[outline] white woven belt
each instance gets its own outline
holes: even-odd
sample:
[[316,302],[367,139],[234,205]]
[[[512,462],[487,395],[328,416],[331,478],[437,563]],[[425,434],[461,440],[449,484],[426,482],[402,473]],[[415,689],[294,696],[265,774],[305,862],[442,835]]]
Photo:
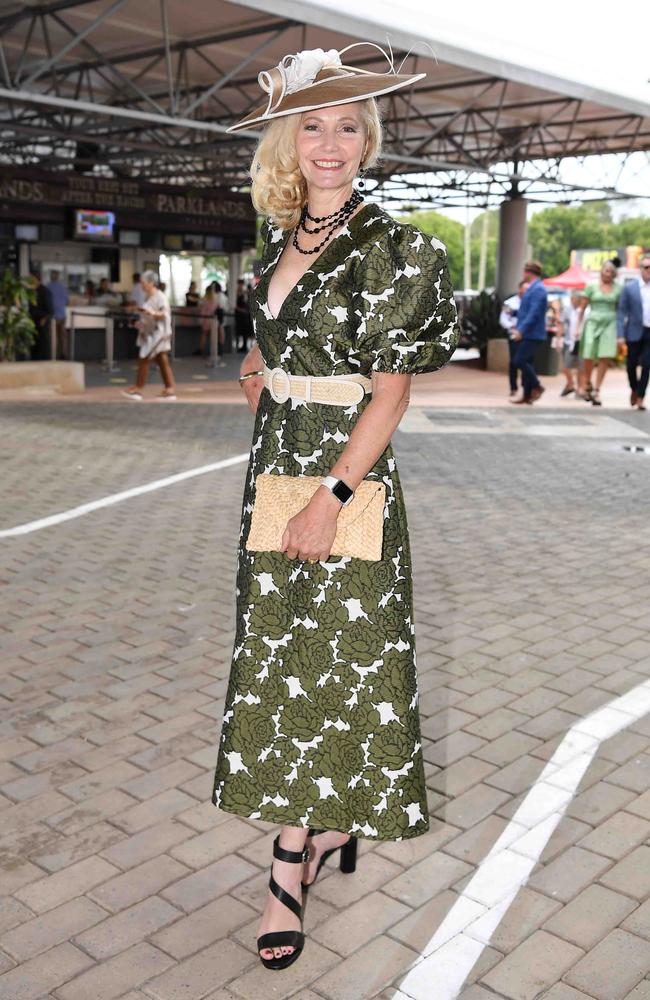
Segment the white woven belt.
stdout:
[[291,375],[279,367],[271,369],[264,363],[264,384],[275,401],[279,403],[285,403],[289,398],[331,405],[347,406],[359,403],[372,389],[371,379],[354,374],[324,377]]

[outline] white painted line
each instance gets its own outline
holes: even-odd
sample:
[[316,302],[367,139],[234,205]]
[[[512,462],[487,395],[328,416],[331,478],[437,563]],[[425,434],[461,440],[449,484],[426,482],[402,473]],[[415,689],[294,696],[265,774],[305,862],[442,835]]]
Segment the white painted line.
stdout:
[[177,483],[247,461],[250,453],[246,453],[179,473],[86,503],[62,512],[0,531],[0,538],[6,538],[20,536],[65,522],[144,494],[173,485]]
[[469,974],[520,890],[528,880],[602,742],[610,738],[644,716],[650,709],[650,678],[573,725],[522,802],[509,823],[445,917],[413,966],[399,985],[394,1000],[456,1000]]

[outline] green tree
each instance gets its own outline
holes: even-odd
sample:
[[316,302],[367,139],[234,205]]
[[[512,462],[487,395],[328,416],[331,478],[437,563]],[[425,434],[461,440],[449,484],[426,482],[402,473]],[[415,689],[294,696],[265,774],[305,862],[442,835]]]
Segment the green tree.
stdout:
[[594,202],[575,206],[553,206],[537,213],[529,220],[528,237],[534,257],[540,260],[547,275],[555,275],[567,269],[570,264],[570,253],[572,249],[589,248],[606,248],[618,246],[616,228],[612,222],[610,205],[606,202]]
[[28,280],[17,276],[7,267],[0,277],[0,361],[14,362],[21,357],[29,357],[30,349],[36,338],[37,331],[29,311],[30,305],[34,303],[36,298],[35,292]]
[[459,223],[433,210],[421,210],[415,209],[397,217],[399,220],[416,226],[429,236],[435,236],[445,244],[447,251],[450,274],[454,288],[459,289],[463,287],[463,262],[464,256],[463,241],[464,227]]
[[621,220],[612,227],[615,234],[615,245],[620,247],[633,246],[641,246],[645,249],[650,248],[650,217],[635,217]]

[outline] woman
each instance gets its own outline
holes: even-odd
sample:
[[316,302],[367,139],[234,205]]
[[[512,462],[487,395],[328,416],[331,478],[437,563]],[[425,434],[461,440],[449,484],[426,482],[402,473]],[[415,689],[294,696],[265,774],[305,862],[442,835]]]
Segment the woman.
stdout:
[[200,338],[199,347],[192,354],[199,356],[203,355],[206,349],[206,345],[209,340],[212,326],[212,322],[217,308],[217,300],[213,284],[212,283],[207,286],[204,295],[199,304],[200,328]]
[[[312,884],[325,857],[342,848],[341,870],[354,871],[357,839],[397,840],[426,833],[428,820],[417,703],[409,544],[403,498],[389,439],[408,405],[410,374],[438,369],[450,359],[459,334],[443,245],[410,226],[399,224],[353,191],[354,176],[377,161],[382,133],[373,95],[408,85],[420,77],[363,73],[341,65],[340,53],[318,50],[291,57],[260,79],[270,89],[269,103],[233,129],[269,123],[258,145],[252,165],[252,202],[266,217],[261,275],[252,304],[256,343],[243,360],[241,383],[256,420],[244,498],[237,586],[237,629],[212,801],[221,809],[279,825],[268,897],[257,942],[261,960],[269,968],[285,968],[301,954],[301,884]],[[246,547],[259,472],[288,476],[328,477],[304,508],[287,522],[280,551],[250,552]],[[341,507],[365,478],[386,484],[382,560],[329,557]]]
[[197,289],[195,280],[191,280],[188,290],[185,296],[185,303],[186,307],[196,308],[199,304],[200,297]]
[[[599,281],[588,284],[582,294],[578,322],[578,336],[580,340],[580,355],[583,360],[581,375],[581,397],[596,406],[601,406],[600,391],[609,363],[616,358],[618,347],[623,341],[617,342],[617,328],[616,317],[618,302],[623,288],[615,281],[617,270],[614,261],[607,261],[602,265]],[[592,385],[592,374],[595,361],[597,364],[595,389]],[[588,304],[590,308],[588,319],[584,323],[584,313]]]
[[579,342],[577,338],[577,332],[580,313],[581,293],[576,290],[571,290],[569,302],[565,304],[561,314],[562,326],[562,338],[558,337],[558,346],[561,353],[562,371],[565,377],[565,385],[560,394],[561,398],[576,392],[576,381],[578,365],[578,356]]
[[[224,337],[225,298],[220,283],[214,280],[207,288],[205,295],[200,304],[199,310],[201,318],[201,329],[199,349],[195,353],[201,355],[206,353],[214,317],[217,321],[217,357],[221,354]],[[219,366],[223,366],[224,362],[219,362]]]
[[137,343],[139,350],[139,360],[135,385],[122,391],[122,395],[133,401],[142,401],[144,388],[147,381],[150,360],[156,359],[164,384],[163,390],[159,397],[162,401],[172,401],[176,399],[174,379],[169,359],[169,352],[171,348],[171,311],[167,297],[158,286],[158,276],[152,271],[145,271],[141,276],[140,281],[145,293],[144,305],[136,310],[141,314],[137,324],[138,331]]

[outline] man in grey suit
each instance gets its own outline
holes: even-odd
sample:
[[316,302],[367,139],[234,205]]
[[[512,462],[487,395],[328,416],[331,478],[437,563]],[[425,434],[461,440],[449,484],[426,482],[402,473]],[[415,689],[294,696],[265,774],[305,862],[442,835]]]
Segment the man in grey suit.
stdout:
[[[641,410],[645,410],[644,400],[650,373],[650,254],[644,254],[640,261],[640,277],[626,283],[620,296],[617,315],[618,337],[627,340],[627,373],[631,391],[630,404]],[[641,369],[640,377],[638,373],[639,365]]]

